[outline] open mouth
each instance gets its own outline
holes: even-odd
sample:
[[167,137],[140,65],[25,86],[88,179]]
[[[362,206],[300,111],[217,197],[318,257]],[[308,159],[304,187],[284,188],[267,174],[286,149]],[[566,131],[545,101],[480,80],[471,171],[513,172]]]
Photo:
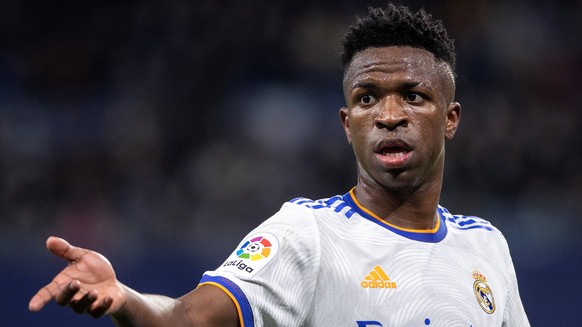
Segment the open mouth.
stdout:
[[401,168],[407,163],[411,156],[412,149],[406,142],[399,140],[392,140],[390,141],[385,141],[378,145],[376,152],[376,154],[382,165],[388,168]]
[[409,151],[408,149],[401,147],[397,146],[394,146],[390,147],[384,147],[379,150],[378,153],[384,156],[391,158],[397,158],[405,156]]

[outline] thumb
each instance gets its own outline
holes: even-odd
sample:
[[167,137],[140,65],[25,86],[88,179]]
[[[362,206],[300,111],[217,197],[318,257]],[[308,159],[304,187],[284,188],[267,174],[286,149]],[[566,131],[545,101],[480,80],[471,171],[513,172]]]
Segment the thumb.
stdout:
[[73,246],[65,240],[59,237],[51,236],[46,240],[46,245],[49,251],[58,256],[69,261],[74,261],[78,259],[86,252],[86,250],[78,247]]

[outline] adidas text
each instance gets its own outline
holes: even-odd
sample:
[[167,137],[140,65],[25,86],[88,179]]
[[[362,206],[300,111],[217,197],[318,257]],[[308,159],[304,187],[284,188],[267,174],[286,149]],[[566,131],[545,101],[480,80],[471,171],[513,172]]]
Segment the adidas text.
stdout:
[[395,282],[380,280],[375,280],[371,281],[362,281],[360,285],[364,288],[384,288],[388,289],[397,287]]

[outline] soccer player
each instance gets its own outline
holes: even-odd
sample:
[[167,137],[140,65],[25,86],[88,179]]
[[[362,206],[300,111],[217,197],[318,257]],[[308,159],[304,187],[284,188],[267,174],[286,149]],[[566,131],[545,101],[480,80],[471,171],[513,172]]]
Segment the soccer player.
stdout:
[[47,240],[49,250],[71,263],[30,300],[30,311],[38,311],[50,300],[95,317],[110,315],[118,326],[397,326],[530,326],[519,296],[517,281],[507,244],[501,233],[487,221],[476,217],[453,214],[438,204],[442,186],[446,143],[453,138],[460,122],[461,106],[455,100],[455,55],[454,46],[442,24],[423,10],[414,13],[405,7],[389,4],[386,9],[374,8],[350,27],[343,40],[344,90],[346,106],[339,111],[341,122],[356,157],[357,185],[345,194],[318,200],[296,198],[285,203],[279,211],[251,232],[217,270],[205,272],[197,289],[177,299],[138,293],[117,280],[112,265],[98,253],[70,245],[65,240],[52,237]]

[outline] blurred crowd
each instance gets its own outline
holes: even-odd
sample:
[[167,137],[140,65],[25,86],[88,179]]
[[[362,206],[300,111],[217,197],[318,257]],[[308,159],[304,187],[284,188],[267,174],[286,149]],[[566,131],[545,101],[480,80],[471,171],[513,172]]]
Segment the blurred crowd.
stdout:
[[[43,1],[3,1],[0,10],[0,140],[0,257],[46,254],[41,246],[48,235],[61,235],[78,244],[127,258],[145,256],[154,251],[190,254],[219,263],[250,229],[275,212],[283,202],[297,196],[319,198],[347,192],[355,183],[354,159],[339,123],[338,109],[343,105],[340,39],[355,15],[384,2],[326,1]],[[501,228],[524,264],[543,265],[552,262],[564,248],[581,244],[576,236],[582,229],[578,216],[582,208],[582,118],[578,87],[582,82],[582,1],[471,1],[451,0],[426,3],[414,1],[405,2],[414,9],[425,8],[444,21],[458,48],[457,99],[463,106],[461,130],[449,144],[442,204],[453,212],[483,216]]]

